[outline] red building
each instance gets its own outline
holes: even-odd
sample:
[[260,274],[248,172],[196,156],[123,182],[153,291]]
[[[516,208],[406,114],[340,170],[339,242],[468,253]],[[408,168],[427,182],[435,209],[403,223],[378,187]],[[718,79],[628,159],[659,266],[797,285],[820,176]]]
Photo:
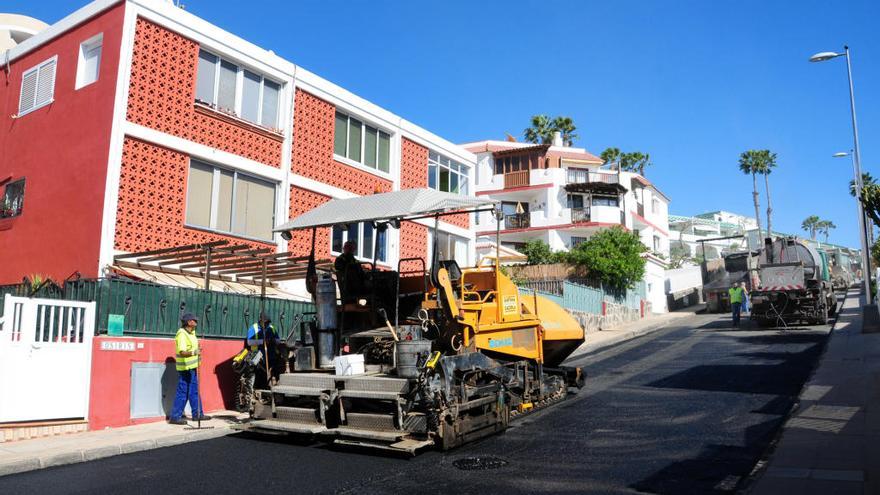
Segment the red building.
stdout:
[[[299,67],[162,0],[96,0],[7,51],[3,61],[4,84],[0,84],[0,207],[0,284],[20,282],[23,276],[42,274],[59,281],[76,272],[89,279],[107,274],[117,254],[219,240],[306,254],[309,242],[299,234],[287,243],[271,228],[330,199],[425,186],[470,195],[475,155]],[[95,343],[92,390],[129,390],[126,368],[131,362],[161,360],[172,354],[169,339],[137,339],[137,352],[124,356],[100,352],[100,336]],[[378,244],[380,263],[395,267],[400,258],[427,255],[428,231],[424,226],[410,224],[388,232]],[[475,239],[466,215],[441,223],[446,250],[464,263],[473,263]],[[372,239],[372,226],[360,225],[343,232],[319,232],[319,255],[332,256],[348,238]],[[127,423],[128,408],[108,403],[93,408],[92,428]],[[217,342],[216,359],[226,359],[240,341]],[[358,255],[373,259],[369,242],[361,242]],[[217,406],[217,392],[208,387],[208,406]],[[286,289],[297,293],[296,283]]]

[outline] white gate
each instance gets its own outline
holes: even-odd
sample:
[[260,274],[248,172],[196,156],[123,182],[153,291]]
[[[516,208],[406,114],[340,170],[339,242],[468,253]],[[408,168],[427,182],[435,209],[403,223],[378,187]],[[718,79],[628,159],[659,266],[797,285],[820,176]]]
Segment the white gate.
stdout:
[[88,413],[92,344],[95,328],[95,303],[20,297],[5,295],[4,312],[0,322],[0,423],[75,418],[87,418]]

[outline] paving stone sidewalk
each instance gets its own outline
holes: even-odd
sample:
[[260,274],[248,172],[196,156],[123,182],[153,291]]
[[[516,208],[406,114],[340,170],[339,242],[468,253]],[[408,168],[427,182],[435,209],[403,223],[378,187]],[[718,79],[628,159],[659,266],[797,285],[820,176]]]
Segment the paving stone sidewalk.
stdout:
[[202,429],[192,429],[197,423],[191,422],[189,426],[171,425],[165,422],[158,422],[94,431],[12,442],[0,443],[0,476],[67,464],[89,461],[111,456],[170,446],[224,436],[235,432],[231,427],[248,417],[232,411],[221,411],[212,413],[213,419],[201,423]]
[[814,375],[803,389],[796,409],[784,425],[781,439],[770,456],[768,465],[749,491],[754,495],[775,494],[880,494],[880,334],[863,334],[861,306],[865,302],[856,291],[850,291]]

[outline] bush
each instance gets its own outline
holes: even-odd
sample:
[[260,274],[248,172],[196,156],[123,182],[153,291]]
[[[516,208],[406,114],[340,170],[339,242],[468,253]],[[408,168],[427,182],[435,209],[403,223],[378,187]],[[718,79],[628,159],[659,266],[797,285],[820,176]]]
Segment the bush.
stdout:
[[615,289],[621,290],[634,287],[635,283],[642,280],[645,272],[645,261],[641,256],[647,249],[640,241],[638,236],[619,227],[615,227],[598,232],[585,242],[580,244],[570,251],[566,258],[569,263],[587,269],[591,277],[599,279],[602,283]]
[[527,255],[527,264],[532,265],[559,263],[562,253],[553,252],[548,244],[539,239],[532,239],[527,242],[521,250],[522,254]]

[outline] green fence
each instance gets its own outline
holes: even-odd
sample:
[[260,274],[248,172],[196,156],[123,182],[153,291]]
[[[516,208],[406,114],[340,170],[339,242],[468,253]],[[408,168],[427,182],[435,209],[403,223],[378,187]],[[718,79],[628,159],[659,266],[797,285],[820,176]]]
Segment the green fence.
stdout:
[[[173,336],[180,326],[180,317],[187,312],[195,314],[199,319],[199,334],[209,337],[244,337],[248,326],[256,321],[262,308],[266,312],[281,335],[286,336],[299,314],[303,314],[306,321],[313,319],[314,307],[312,303],[267,297],[262,302],[260,297],[239,294],[169,286],[121,279],[82,279],[65,282],[63,292],[51,294],[36,294],[36,297],[47,297],[71,300],[96,302],[96,333],[107,333],[110,320],[121,322],[123,333],[150,336]],[[27,296],[26,290],[20,286],[0,286],[0,296],[7,293],[19,296]]]
[[[615,291],[604,288],[599,288],[566,280],[540,282],[540,286],[527,282],[519,291],[524,294],[530,294],[533,290],[537,289],[538,294],[550,298],[567,309],[595,314],[602,314],[602,303],[606,302],[623,305],[632,309],[640,309],[641,301],[646,298],[646,283],[638,282],[634,288],[622,291]],[[544,292],[540,288],[552,288],[554,293]]]
[[519,291],[521,297],[530,297],[534,294],[545,298],[550,300],[559,305],[564,307],[564,302],[563,297],[556,294],[528,288],[520,288]]

